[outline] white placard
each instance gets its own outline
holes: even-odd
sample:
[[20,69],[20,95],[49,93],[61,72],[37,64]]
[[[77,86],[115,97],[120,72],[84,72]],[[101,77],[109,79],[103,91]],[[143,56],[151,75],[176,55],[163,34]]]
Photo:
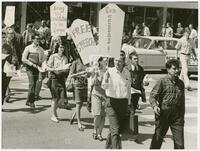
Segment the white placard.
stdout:
[[99,15],[99,49],[101,54],[105,56],[105,55],[114,57],[118,57],[120,56],[120,52],[122,39],[123,32],[124,18],[125,13],[115,4],[109,4],[104,7],[104,8],[100,10]]
[[50,6],[50,13],[51,29],[51,35],[54,36],[66,36],[67,22],[67,16],[68,10],[68,6],[66,5],[62,2],[56,1],[58,2],[56,2]]
[[9,27],[13,25],[15,22],[15,6],[7,6],[6,9],[4,21],[4,24]]
[[92,34],[91,27],[88,22],[83,20],[77,19],[75,20],[74,20],[69,30],[70,35],[73,40],[80,55],[84,64],[90,63],[89,62],[89,56],[95,54],[99,54],[98,49],[96,45],[96,43]]

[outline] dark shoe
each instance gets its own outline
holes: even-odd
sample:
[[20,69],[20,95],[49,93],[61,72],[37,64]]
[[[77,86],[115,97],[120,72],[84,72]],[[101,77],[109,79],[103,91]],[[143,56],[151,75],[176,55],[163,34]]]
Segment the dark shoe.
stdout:
[[42,100],[42,97],[38,96],[36,96],[35,99],[36,101],[41,100]]
[[103,141],[103,137],[100,135],[97,136],[97,137],[99,141]]
[[31,106],[31,103],[30,102],[26,102],[27,107],[28,106]]
[[78,127],[79,132],[80,131],[84,131],[84,128],[82,127]]
[[99,139],[98,138],[96,133],[92,133],[93,139],[95,140]]
[[192,89],[193,88],[189,87],[188,86],[187,91],[192,91]]

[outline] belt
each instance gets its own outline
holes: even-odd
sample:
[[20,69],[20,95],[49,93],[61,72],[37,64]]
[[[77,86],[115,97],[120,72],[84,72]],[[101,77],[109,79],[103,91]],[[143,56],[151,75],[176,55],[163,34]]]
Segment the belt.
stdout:
[[179,53],[185,55],[191,55],[189,54],[183,53]]

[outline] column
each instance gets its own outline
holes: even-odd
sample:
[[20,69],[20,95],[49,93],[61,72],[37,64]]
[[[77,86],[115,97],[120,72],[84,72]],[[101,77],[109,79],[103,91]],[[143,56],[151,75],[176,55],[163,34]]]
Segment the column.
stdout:
[[27,2],[22,2],[21,5],[21,27],[20,32],[22,33],[26,28],[26,14],[27,6]]

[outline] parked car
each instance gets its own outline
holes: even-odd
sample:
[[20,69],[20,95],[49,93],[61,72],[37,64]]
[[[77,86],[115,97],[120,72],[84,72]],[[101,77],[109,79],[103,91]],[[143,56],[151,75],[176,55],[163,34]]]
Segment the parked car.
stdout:
[[[138,53],[139,57],[139,64],[143,66],[146,72],[147,71],[152,71],[165,70],[165,64],[167,60],[174,58],[178,58],[178,52],[177,52],[175,47],[178,42],[179,39],[175,38],[164,37],[154,36],[138,36],[131,38],[127,43],[123,44],[122,49],[122,50],[126,52],[126,54],[130,54],[130,52],[135,51]],[[194,60],[194,56],[192,54],[191,57],[189,64],[189,74],[197,74],[198,72],[198,61]],[[198,56],[198,50],[196,47],[196,53]]]

